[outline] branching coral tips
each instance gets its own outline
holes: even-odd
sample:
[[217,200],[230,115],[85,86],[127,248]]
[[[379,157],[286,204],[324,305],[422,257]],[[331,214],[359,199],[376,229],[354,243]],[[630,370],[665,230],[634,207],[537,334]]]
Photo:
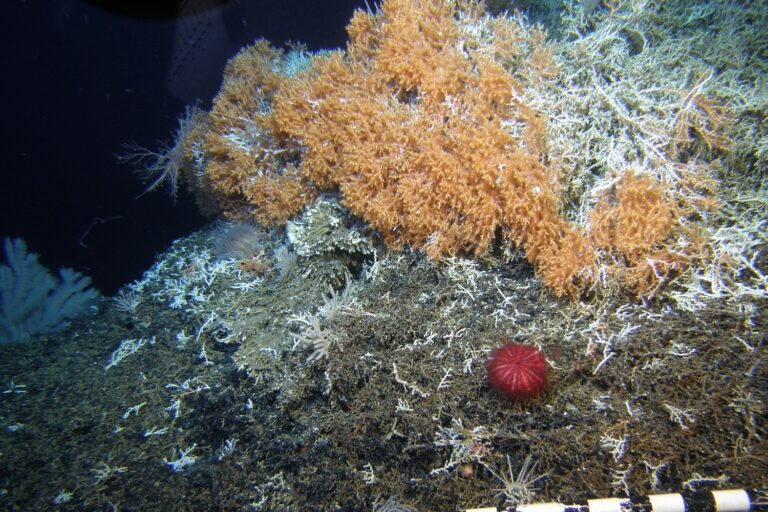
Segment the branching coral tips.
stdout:
[[492,387],[505,396],[513,400],[524,400],[539,394],[547,387],[548,373],[547,365],[544,355],[534,347],[520,344],[510,343],[493,351],[487,365],[488,377],[488,382]]

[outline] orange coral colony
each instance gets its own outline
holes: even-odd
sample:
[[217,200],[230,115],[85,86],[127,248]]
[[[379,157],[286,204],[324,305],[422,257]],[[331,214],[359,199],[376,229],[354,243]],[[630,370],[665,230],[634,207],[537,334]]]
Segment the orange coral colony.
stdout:
[[[497,239],[522,249],[543,280],[557,295],[574,295],[594,280],[598,250],[614,251],[636,268],[644,250],[655,249],[675,227],[673,208],[647,178],[627,177],[613,204],[603,204],[592,214],[590,234],[559,216],[561,176],[557,166],[545,165],[545,119],[523,102],[523,89],[555,73],[543,31],[524,27],[509,18],[487,16],[481,4],[468,0],[384,0],[376,13],[356,11],[348,26],[349,42],[346,50],[316,54],[299,72],[287,72],[284,54],[260,40],[231,60],[207,122],[209,128],[202,144],[206,159],[205,176],[207,190],[230,218],[254,218],[264,224],[283,224],[322,192],[338,192],[344,205],[378,231],[390,247],[399,248],[407,244],[425,251],[432,258],[459,254],[484,255]],[[650,209],[658,224],[651,229],[641,226]],[[625,278],[640,287],[640,270]]]
[[[349,27],[350,41],[347,51],[316,58],[308,70],[277,91],[273,105],[274,120],[280,131],[305,150],[299,171],[322,190],[339,189],[345,205],[355,214],[366,219],[395,248],[407,243],[424,249],[432,257],[461,253],[484,254],[500,228],[514,243],[523,244],[538,237],[528,232],[548,229],[541,220],[556,221],[554,187],[558,177],[548,175],[536,151],[544,134],[533,130],[532,113],[514,100],[519,86],[511,71],[493,59],[493,46],[485,41],[473,41],[461,32],[454,16],[474,16],[477,23],[482,22],[475,3],[384,1],[379,16],[357,11]],[[520,135],[512,135],[509,125],[520,125]]]

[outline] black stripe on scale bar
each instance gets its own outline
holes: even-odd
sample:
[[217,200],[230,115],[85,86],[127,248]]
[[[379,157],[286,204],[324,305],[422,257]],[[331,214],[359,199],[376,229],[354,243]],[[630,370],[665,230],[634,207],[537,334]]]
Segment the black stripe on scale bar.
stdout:
[[[650,500],[649,496],[635,496],[631,498],[632,506],[632,512],[658,512],[660,511],[655,510]],[[684,512],[683,510],[679,512]]]
[[687,491],[682,493],[686,506],[686,512],[716,512],[714,498],[711,491]]

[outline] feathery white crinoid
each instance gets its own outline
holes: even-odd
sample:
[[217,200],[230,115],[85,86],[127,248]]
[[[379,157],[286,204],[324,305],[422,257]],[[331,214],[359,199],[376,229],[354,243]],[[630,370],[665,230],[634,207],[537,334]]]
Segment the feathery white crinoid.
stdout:
[[532,461],[532,457],[528,454],[516,476],[513,472],[509,455],[507,455],[508,476],[499,474],[488,466],[483,464],[492,474],[502,482],[503,488],[495,489],[497,498],[504,497],[506,506],[513,506],[530,502],[539,489],[535,484],[548,474],[535,475],[535,471],[539,461]]

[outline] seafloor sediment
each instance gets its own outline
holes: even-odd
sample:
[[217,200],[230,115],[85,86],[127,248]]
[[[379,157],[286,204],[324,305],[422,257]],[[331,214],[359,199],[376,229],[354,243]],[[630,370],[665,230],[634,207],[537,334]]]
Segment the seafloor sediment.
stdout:
[[[202,232],[177,243],[132,289],[128,302],[105,301],[63,335],[2,348],[0,413],[3,420],[0,504],[6,509],[90,509],[153,510],[368,510],[398,505],[416,510],[459,510],[474,506],[719,487],[764,487],[768,485],[765,404],[768,382],[765,360],[765,303],[737,310],[715,303],[693,315],[665,303],[573,302],[552,299],[522,261],[494,266],[457,258],[434,264],[421,255],[406,253],[348,259],[351,281],[344,289],[318,289],[308,269],[265,235],[261,253],[251,262],[220,261],[211,255],[210,233]],[[550,363],[550,386],[543,395],[524,403],[512,403],[487,388],[484,367],[489,351],[508,340],[540,347]]]

